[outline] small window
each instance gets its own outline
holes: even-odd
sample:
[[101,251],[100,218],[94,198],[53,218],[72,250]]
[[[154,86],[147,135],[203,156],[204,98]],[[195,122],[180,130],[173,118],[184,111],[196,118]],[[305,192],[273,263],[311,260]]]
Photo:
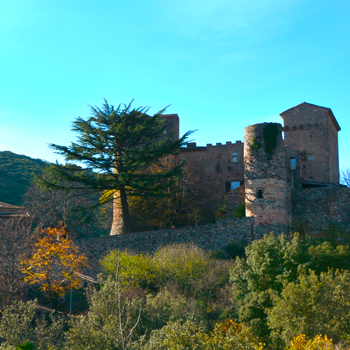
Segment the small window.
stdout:
[[310,141],[313,142],[314,140],[313,135],[312,134],[308,135],[310,136]]
[[296,158],[291,158],[291,169],[296,169]]
[[258,199],[263,198],[263,189],[261,188],[260,187],[257,191],[257,197]]
[[232,181],[231,184],[231,190],[232,190],[239,187],[240,186],[240,182],[238,181]]
[[309,155],[308,157],[309,161],[312,161],[313,159],[313,155]]
[[237,152],[234,152],[233,155],[233,163],[237,163],[238,161],[238,157]]

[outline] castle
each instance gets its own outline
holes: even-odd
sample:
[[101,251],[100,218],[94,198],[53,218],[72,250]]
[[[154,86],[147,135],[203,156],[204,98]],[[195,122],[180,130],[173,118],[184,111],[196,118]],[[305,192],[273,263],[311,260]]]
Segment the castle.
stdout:
[[[245,127],[244,144],[240,141],[199,147],[194,143],[189,143],[181,151],[181,159],[186,159],[187,164],[201,179],[201,186],[206,189],[205,196],[210,199],[208,211],[212,212],[225,202],[228,216],[243,202],[245,202],[245,216],[254,218],[254,225],[269,225],[280,226],[280,230],[284,231],[289,227],[295,227],[301,223],[309,222],[309,226],[316,226],[334,223],[347,225],[349,219],[343,202],[346,189],[339,186],[338,134],[340,127],[330,108],[321,107],[304,102],[281,113],[284,125],[276,123],[263,123]],[[174,125],[175,116],[171,114],[173,128],[178,131],[178,125]],[[306,216],[316,206],[319,212]]]
[[[227,219],[231,217],[239,207],[245,204],[245,218],[252,218],[256,229],[264,227],[268,230],[286,232],[291,228],[295,229],[302,224],[312,227],[316,230],[331,225],[336,225],[345,228],[350,224],[350,199],[347,193],[347,189],[339,184],[338,135],[340,127],[330,108],[323,107],[304,102],[281,113],[284,125],[276,123],[262,123],[245,127],[244,143],[240,141],[221,143],[198,146],[192,141],[180,150],[180,161],[186,161],[187,170],[194,176],[200,188],[201,195],[199,201],[205,217],[213,217],[216,210],[221,206],[225,207]],[[175,114],[162,115],[166,120],[168,126],[164,133],[172,134],[174,138],[179,138],[179,116]],[[120,213],[116,213],[116,220],[120,220]]]
[[[82,240],[79,245],[92,261],[92,266],[97,269],[99,258],[113,249],[130,249],[137,252],[153,252],[163,245],[170,244],[189,243],[194,244],[206,250],[224,249],[229,241],[244,239],[251,241],[262,238],[264,234],[272,232],[279,233],[292,231],[321,232],[333,227],[336,233],[342,231],[349,232],[350,224],[350,188],[339,184],[338,140],[337,135],[340,128],[330,108],[321,107],[305,102],[281,113],[285,125],[277,123],[262,123],[245,127],[244,143],[240,142],[201,146],[191,143],[181,149],[180,156],[190,171],[196,175],[203,193],[202,200],[203,210],[207,210],[206,215],[212,215],[216,209],[224,204],[226,208],[226,219],[206,225],[158,230]],[[177,114],[164,115],[169,125],[165,131],[179,138],[179,118]],[[232,215],[241,204],[245,203],[245,217],[236,217]]]

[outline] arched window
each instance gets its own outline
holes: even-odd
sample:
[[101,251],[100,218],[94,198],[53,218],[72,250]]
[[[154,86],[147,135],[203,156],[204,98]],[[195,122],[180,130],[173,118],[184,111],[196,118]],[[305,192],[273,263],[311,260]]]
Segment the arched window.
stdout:
[[260,199],[258,198],[263,198],[263,190],[264,189],[261,188],[257,189],[257,198]]

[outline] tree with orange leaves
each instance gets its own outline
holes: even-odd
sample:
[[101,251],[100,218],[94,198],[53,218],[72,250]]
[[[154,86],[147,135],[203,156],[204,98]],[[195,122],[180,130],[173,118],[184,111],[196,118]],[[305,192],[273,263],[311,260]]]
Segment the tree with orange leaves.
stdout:
[[64,228],[50,228],[43,230],[44,236],[34,244],[34,254],[28,259],[21,260],[21,270],[26,276],[24,281],[33,284],[39,284],[41,290],[48,298],[52,303],[53,307],[57,310],[58,296],[64,296],[67,291],[71,288],[79,288],[79,279],[75,272],[81,272],[82,268],[86,266],[87,262],[87,257],[79,252],[78,248],[74,245],[72,241],[68,239]]

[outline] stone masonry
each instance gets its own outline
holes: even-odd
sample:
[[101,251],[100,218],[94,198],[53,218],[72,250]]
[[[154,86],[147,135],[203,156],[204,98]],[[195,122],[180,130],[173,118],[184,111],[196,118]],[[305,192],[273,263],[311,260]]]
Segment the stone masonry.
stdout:
[[[245,130],[245,143],[241,142],[201,146],[191,143],[181,150],[180,159],[186,161],[187,170],[193,173],[198,180],[203,194],[202,199],[207,207],[207,212],[212,215],[220,205],[226,204],[228,218],[209,225],[136,233],[79,241],[80,248],[89,256],[93,271],[98,272],[98,261],[112,249],[126,249],[138,252],[150,253],[167,244],[192,243],[204,249],[223,249],[231,239],[245,239],[249,241],[260,238],[265,234],[271,232],[279,233],[306,228],[308,232],[319,232],[330,227],[349,232],[350,222],[350,188],[339,185],[338,141],[337,134],[340,128],[331,110],[305,102],[282,113],[284,125],[273,123],[265,123],[248,126]],[[177,114],[164,116],[169,124],[168,131],[179,138],[179,119]],[[241,203],[245,202],[246,217],[232,219],[231,215]],[[270,136],[266,136],[266,129],[276,130]]]

